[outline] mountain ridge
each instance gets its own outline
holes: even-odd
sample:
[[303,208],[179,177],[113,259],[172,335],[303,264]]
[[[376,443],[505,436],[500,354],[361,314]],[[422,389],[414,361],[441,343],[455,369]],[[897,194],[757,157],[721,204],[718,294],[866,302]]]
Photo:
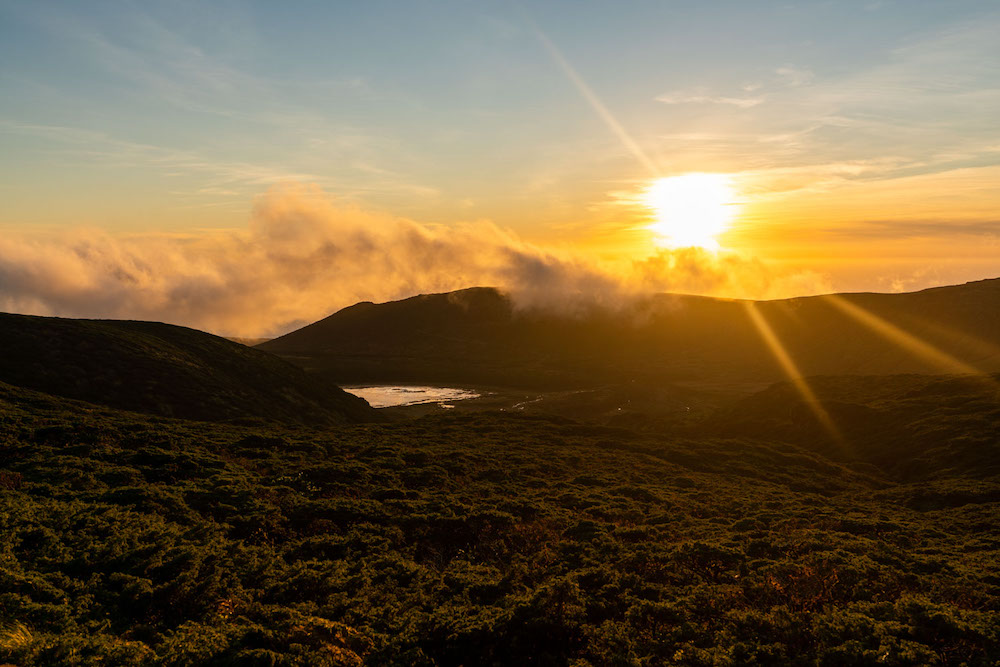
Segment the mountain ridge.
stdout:
[[1000,278],[897,294],[862,292],[753,301],[675,294],[660,294],[637,299],[617,310],[596,306],[572,315],[543,309],[519,308],[515,301],[495,288],[477,287],[377,304],[362,302],[258,346],[336,381],[435,381],[574,386],[601,381],[655,380],[711,382],[726,378],[763,384],[785,378],[789,373],[772,344],[777,341],[800,375],[994,372],[1000,370]]

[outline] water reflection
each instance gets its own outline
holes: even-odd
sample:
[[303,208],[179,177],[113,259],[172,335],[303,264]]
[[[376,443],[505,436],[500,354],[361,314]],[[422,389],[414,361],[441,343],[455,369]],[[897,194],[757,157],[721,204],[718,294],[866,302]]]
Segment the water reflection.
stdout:
[[372,407],[377,408],[412,405],[428,403],[442,403],[441,407],[455,407],[443,403],[480,397],[479,393],[469,390],[455,388],[424,386],[401,386],[367,385],[365,386],[347,386],[341,387],[346,391],[365,399]]

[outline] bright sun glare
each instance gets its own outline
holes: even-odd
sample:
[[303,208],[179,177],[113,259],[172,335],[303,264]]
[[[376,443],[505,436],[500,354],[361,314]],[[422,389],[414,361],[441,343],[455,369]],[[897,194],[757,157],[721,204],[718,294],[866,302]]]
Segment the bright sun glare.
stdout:
[[656,222],[649,227],[657,236],[657,242],[672,247],[686,247],[695,246],[713,250],[720,248],[716,238],[727,229],[736,212],[737,207],[734,201],[734,190],[729,176],[724,174],[690,173],[678,176],[659,179],[653,182],[645,192],[644,203],[654,211]]

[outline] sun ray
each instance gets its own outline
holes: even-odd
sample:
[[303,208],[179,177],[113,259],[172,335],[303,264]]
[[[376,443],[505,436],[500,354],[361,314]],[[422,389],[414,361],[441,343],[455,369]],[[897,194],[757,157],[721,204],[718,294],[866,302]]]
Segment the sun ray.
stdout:
[[824,295],[824,299],[840,311],[876,332],[891,342],[898,345],[915,356],[950,374],[965,374],[989,377],[985,372],[941,350],[890,322],[849,301],[840,295]]
[[751,321],[790,381],[800,394],[808,407],[824,429],[839,444],[844,445],[845,441],[842,435],[812,389],[803,376],[784,346],[754,302],[748,301],[743,303]]
[[988,366],[991,361],[1000,360],[1000,346],[995,345],[988,341],[968,333],[953,328],[944,324],[924,318],[911,317],[908,318],[913,324],[929,331],[940,338],[947,339],[951,344],[961,348],[968,353],[977,356],[977,361],[969,365],[980,367]]
[[649,172],[655,178],[660,176],[660,171],[656,165],[635,141],[627,131],[557,47],[533,21],[525,17],[538,39],[542,44],[556,63],[598,116],[607,126],[623,145]]

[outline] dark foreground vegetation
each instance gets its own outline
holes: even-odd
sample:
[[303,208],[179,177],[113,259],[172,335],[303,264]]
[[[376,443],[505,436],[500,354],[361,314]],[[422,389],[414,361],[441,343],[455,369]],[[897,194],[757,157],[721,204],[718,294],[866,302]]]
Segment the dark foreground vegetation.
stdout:
[[788,386],[777,386],[690,424],[636,420],[643,428],[618,428],[559,417],[495,412],[445,414],[386,424],[345,425],[327,429],[201,423],[116,411],[0,384],[0,660],[18,665],[131,664],[347,665],[995,665],[1000,659],[1000,479],[997,475],[1000,405],[995,384],[936,378],[826,379],[818,390],[855,449],[840,449],[812,423]]

